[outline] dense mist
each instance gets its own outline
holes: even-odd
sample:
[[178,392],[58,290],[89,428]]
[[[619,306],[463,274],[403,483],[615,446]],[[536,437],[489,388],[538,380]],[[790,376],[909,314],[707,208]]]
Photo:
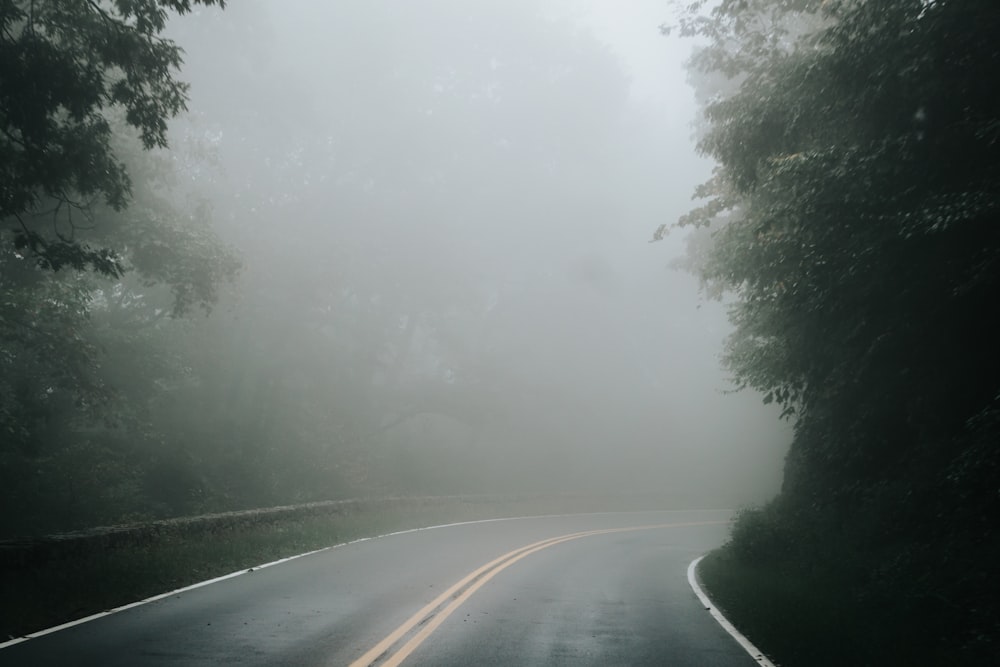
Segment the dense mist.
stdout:
[[[692,189],[708,172],[692,150],[693,93],[678,82],[682,50],[658,34],[656,7],[599,5],[571,14],[554,2],[248,3],[186,19],[175,30],[187,52],[185,72],[192,85],[192,114],[179,127],[186,139],[206,143],[217,160],[205,188],[224,238],[238,248],[246,266],[231,297],[215,315],[217,334],[249,346],[256,366],[235,383],[248,393],[259,382],[279,391],[299,429],[313,408],[328,420],[313,437],[346,440],[375,477],[351,482],[417,491],[532,490],[673,491],[702,494],[701,502],[733,502],[774,492],[785,436],[754,396],[732,396],[716,361],[726,329],[720,306],[699,298],[694,280],[667,267],[681,243],[646,244],[656,226],[685,212]],[[594,34],[591,25],[598,12],[625,15],[636,12],[622,34]],[[640,79],[656,68],[671,88]]]
[[[752,392],[735,393],[718,360],[728,328],[723,304],[701,296],[696,278],[669,266],[685,251],[683,232],[652,245],[653,230],[688,211],[692,189],[710,175],[710,165],[693,151],[695,101],[681,68],[690,47],[658,33],[664,10],[655,3],[510,1],[340,2],[258,0],[204,8],[171,20],[165,33],[185,50],[179,78],[190,84],[188,110],[171,122],[168,147],[130,161],[137,214],[168,207],[185,245],[168,240],[155,246],[173,268],[126,277],[92,286],[89,315],[103,364],[98,376],[112,392],[112,418],[35,437],[39,447],[58,437],[74,446],[53,448],[45,479],[9,492],[45,494],[53,528],[118,519],[120,515],[173,514],[351,496],[474,493],[658,493],[688,505],[737,506],[776,494],[790,429]],[[71,472],[109,457],[114,461],[81,483]],[[175,277],[192,273],[209,286],[198,292]],[[129,248],[148,248],[141,236]]]

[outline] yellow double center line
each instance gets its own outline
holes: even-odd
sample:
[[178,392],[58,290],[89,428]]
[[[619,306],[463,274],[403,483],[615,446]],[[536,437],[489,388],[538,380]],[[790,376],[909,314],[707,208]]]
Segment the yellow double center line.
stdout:
[[[358,659],[351,663],[351,667],[369,667],[376,664],[380,667],[397,667],[411,654],[460,606],[479,589],[500,572],[522,559],[543,549],[565,542],[596,535],[632,531],[729,523],[725,521],[702,521],[696,522],[673,523],[584,531],[551,538],[524,546],[507,553],[471,572],[417,612]],[[409,639],[396,650],[390,653],[391,649],[418,626],[422,626]]]

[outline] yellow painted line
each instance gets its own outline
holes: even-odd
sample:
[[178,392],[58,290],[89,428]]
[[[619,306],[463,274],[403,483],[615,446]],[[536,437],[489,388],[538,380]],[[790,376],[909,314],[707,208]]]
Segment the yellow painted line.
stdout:
[[[529,555],[555,545],[589,536],[631,531],[728,523],[728,521],[702,521],[591,530],[551,538],[520,547],[497,558],[470,573],[422,608],[396,629],[358,659],[351,663],[350,667],[369,667],[381,658],[386,657],[384,662],[379,663],[379,667],[397,667],[423,643],[452,613],[485,584],[502,571]],[[391,647],[420,624],[425,625],[392,655],[387,655]],[[436,612],[450,597],[452,601]]]
[[368,667],[395,643],[449,598],[453,597],[462,588],[478,577],[482,575],[505,560],[525,550],[545,544],[560,538],[556,537],[544,540],[520,548],[499,557],[472,572],[422,608],[357,660],[351,663],[351,667]]

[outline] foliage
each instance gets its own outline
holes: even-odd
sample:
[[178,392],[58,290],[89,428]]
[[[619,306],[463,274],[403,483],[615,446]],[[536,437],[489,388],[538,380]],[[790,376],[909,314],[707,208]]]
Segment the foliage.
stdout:
[[150,452],[164,437],[149,427],[149,403],[186,370],[166,344],[184,325],[174,319],[198,307],[208,311],[217,300],[219,287],[234,276],[240,264],[209,227],[209,210],[188,182],[177,177],[204,159],[189,139],[167,154],[167,121],[184,109],[188,86],[174,77],[181,63],[181,48],[162,35],[169,13],[189,13],[194,4],[224,5],[218,0],[119,0],[115,2],[5,1],[0,2],[0,325],[0,495],[5,506],[23,508],[0,519],[3,531],[36,532],[149,513],[144,485],[163,457]]
[[66,267],[91,269],[109,277],[121,277],[126,265],[111,248],[94,248],[77,238],[78,230],[89,225],[90,205],[99,198],[116,211],[124,209],[132,193],[132,181],[120,156],[113,150],[113,126],[108,113],[119,108],[127,125],[137,130],[144,148],[166,147],[167,121],[185,108],[187,86],[173,77],[181,62],[181,50],[174,42],[161,36],[170,10],[180,13],[190,12],[193,4],[224,5],[224,0],[98,0],[81,2],[73,0],[3,0],[0,5],[0,189],[0,221],[16,220],[15,247],[30,252],[40,266],[54,270]]
[[[704,557],[698,568],[699,579],[714,603],[776,664],[823,667],[847,664],[855,665],[948,667],[957,664],[989,664],[991,656],[987,653],[973,654],[965,653],[957,661],[955,645],[938,645],[933,639],[941,634],[942,626],[934,627],[901,597],[891,595],[858,597],[857,581],[839,572],[809,570],[807,563],[798,567],[786,560],[781,553],[771,553],[766,561],[747,562],[734,553],[735,542]],[[860,560],[857,553],[848,555],[850,565],[857,566]]]
[[[907,366],[882,373],[898,359],[926,359],[928,376],[919,380],[925,391],[937,382],[939,393],[900,409],[918,418],[928,404],[949,403],[949,379],[965,376],[974,355],[965,355],[964,368],[951,366],[946,347],[956,340],[984,343],[976,325],[956,313],[976,311],[994,284],[998,259],[994,220],[997,212],[997,93],[984,74],[999,56],[989,35],[999,18],[991,3],[765,3],[723,3],[713,14],[715,31],[731,20],[730,32],[715,36],[726,45],[704,49],[691,62],[695,71],[720,70],[742,82],[733,94],[710,102],[705,111],[711,127],[700,148],[720,161],[721,171],[699,194],[712,198],[682,223],[700,225],[728,209],[733,220],[716,232],[713,253],[699,269],[708,286],[732,289],[741,298],[732,315],[737,328],[726,357],[740,384],[756,387],[791,410],[806,410],[831,392],[892,396],[911,383]],[[975,373],[961,395],[983,403],[996,392],[988,373]],[[960,47],[941,47],[942,40],[960,27],[970,28]],[[791,39],[792,29],[810,24],[818,27]]]
[[[757,388],[795,419],[796,437],[786,463],[782,504],[770,510],[788,540],[812,545],[798,557],[833,563],[830,546],[840,540],[868,553],[882,552],[915,584],[911,598],[960,600],[967,628],[953,628],[970,647],[987,640],[991,605],[969,584],[991,567],[963,554],[989,552],[997,545],[995,483],[997,422],[991,422],[1000,392],[1000,359],[989,314],[994,310],[1000,270],[1000,92],[994,81],[1000,58],[1000,8],[990,0],[898,0],[874,2],[855,0],[723,0],[709,13],[684,17],[679,30],[709,40],[690,62],[694,83],[715,86],[704,107],[707,127],[699,148],[719,162],[714,178],[697,193],[708,200],[679,223],[695,228],[689,261],[710,294],[733,294],[730,316],[735,328],[723,355],[739,386]],[[740,523],[739,549],[770,541],[775,521]],[[966,575],[955,578],[939,572],[937,558],[962,563]]]
[[150,407],[177,387],[191,371],[176,343],[188,325],[178,317],[196,306],[211,309],[220,286],[233,277],[239,265],[233,253],[212,233],[198,205],[182,205],[183,196],[169,184],[169,172],[159,175],[152,169],[157,156],[139,151],[129,155],[132,173],[139,177],[133,206],[121,213],[97,205],[101,218],[100,237],[121,245],[135,270],[114,280],[79,271],[47,272],[10,247],[0,263],[0,428],[3,434],[2,497],[32,509],[3,516],[3,529],[30,532],[148,513],[149,484],[142,480],[167,468],[163,432],[151,427]]
[[771,515],[761,508],[752,507],[739,510],[734,517],[731,532],[731,542],[735,553],[743,561],[749,563],[759,563],[771,558],[788,548],[787,535],[779,527],[774,525]]

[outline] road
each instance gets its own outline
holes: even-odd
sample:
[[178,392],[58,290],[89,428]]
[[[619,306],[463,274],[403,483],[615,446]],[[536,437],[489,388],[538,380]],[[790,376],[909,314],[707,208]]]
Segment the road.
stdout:
[[308,667],[379,665],[602,665],[658,665],[712,667],[748,667],[757,663],[709,616],[688,585],[685,572],[690,560],[725,540],[727,512],[701,511],[614,513],[514,519],[463,524],[401,533],[341,546],[190,590],[1,649],[1,666],[87,665],[114,666],[282,665]]

